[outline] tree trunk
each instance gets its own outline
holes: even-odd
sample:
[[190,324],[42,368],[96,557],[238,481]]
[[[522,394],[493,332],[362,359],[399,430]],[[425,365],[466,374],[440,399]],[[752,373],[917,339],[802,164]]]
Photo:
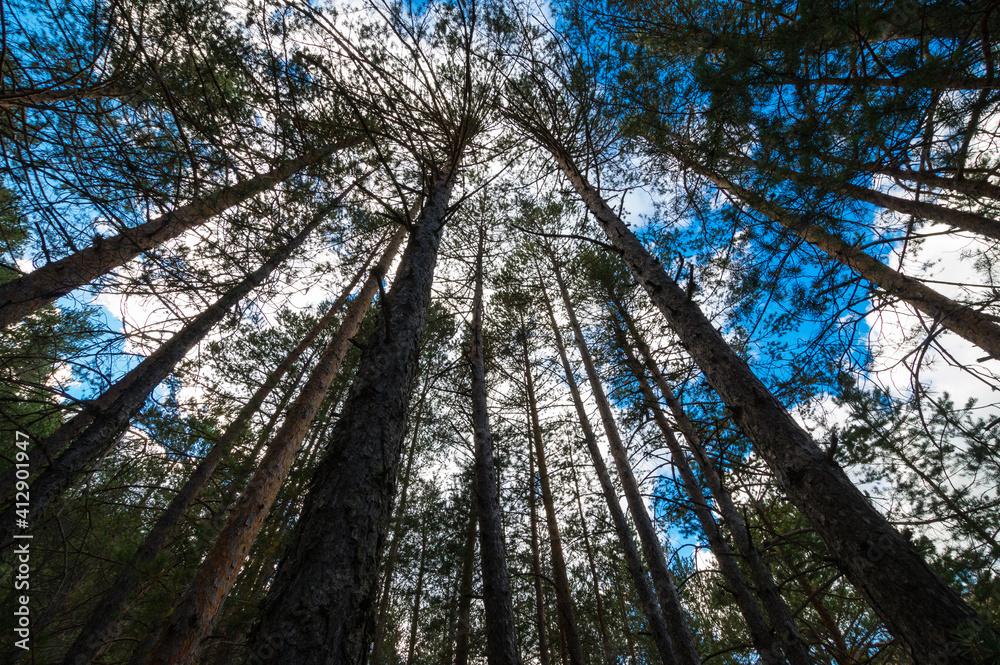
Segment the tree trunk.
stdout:
[[595,401],[598,406],[610,451],[618,472],[633,521],[635,525],[664,617],[670,630],[676,658],[681,665],[700,665],[695,639],[689,628],[675,587],[671,578],[661,543],[637,484],[608,400],[587,346],[566,286],[556,259],[552,256],[554,275],[563,300]]
[[571,367],[551,303],[543,287],[541,293],[545,303],[556,346],[573,400],[585,441],[618,537],[622,548],[626,564],[661,660],[664,665],[672,665],[676,662],[673,643],[669,629],[657,603],[654,591],[642,563],[628,523],[620,505],[618,495],[611,480],[591,425]]
[[330,342],[265,453],[246,489],[229,514],[226,524],[199,567],[188,589],[182,594],[157,639],[147,665],[189,665],[196,660],[203,640],[208,634],[267,515],[299,449],[333,381],[337,376],[352,340],[359,330],[370,303],[397,253],[406,233],[404,226],[394,233],[388,246],[349,309],[336,335]]
[[595,559],[590,539],[590,535],[586,517],[583,506],[577,470],[572,452],[572,447],[570,447],[570,463],[572,473],[576,500],[589,571],[591,575],[591,581],[595,598],[596,608],[606,665],[615,665],[615,660],[610,638]]
[[746,565],[762,605],[770,620],[771,625],[787,654],[790,651],[799,655],[789,655],[789,661],[802,663],[811,662],[808,650],[792,618],[792,614],[760,552],[751,540],[750,533],[741,514],[713,464],[706,456],[704,447],[684,409],[671,390],[644,340],[626,309],[616,302],[617,309],[633,338],[647,369],[651,374],[679,429],[687,442],[712,495],[715,499],[736,546]]
[[264,401],[285,375],[340,312],[355,287],[367,269],[367,264],[354,276],[341,295],[328,311],[286,356],[276,368],[269,373],[264,382],[240,410],[224,432],[212,446],[150,530],[125,569],[120,572],[111,587],[93,609],[88,620],[67,653],[62,665],[77,665],[90,662],[102,647],[117,637],[121,626],[116,620],[126,608],[129,599],[143,578],[142,571],[154,561],[167,543],[169,536],[215,471],[224,453],[228,452],[245,430],[250,420],[259,410]]
[[547,633],[547,625],[544,608],[545,604],[542,583],[542,574],[538,533],[538,525],[535,482],[534,455],[532,442],[529,440],[528,449],[529,471],[528,502],[529,506],[530,538],[533,584],[535,595],[535,614],[538,636],[539,660],[541,665],[549,665],[550,661],[549,657]]
[[[119,381],[128,389],[114,389],[118,397],[31,485],[28,523],[37,524],[63,492],[87,466],[110,450],[157,386],[168,376],[175,366],[226,314],[235,304],[261,283],[293,253],[313,230],[322,222],[324,215],[318,214],[294,237],[263,264],[195,318]],[[14,539],[14,511],[17,504],[12,504],[0,517],[0,551],[10,546]]]
[[416,645],[421,604],[421,599],[423,592],[424,577],[426,572],[427,536],[426,517],[426,513],[421,522],[421,545],[420,556],[413,608],[411,615],[411,622],[406,661],[407,665],[413,665],[416,651]]
[[651,410],[671,454],[671,464],[680,474],[686,492],[692,502],[696,516],[703,531],[729,590],[733,595],[749,630],[752,642],[762,661],[768,665],[781,665],[786,662],[795,665],[813,665],[807,654],[792,650],[786,654],[772,633],[757,602],[748,586],[736,561],[705,499],[700,485],[687,461],[686,457],[654,395],[636,358],[624,340],[621,331],[617,330],[628,368],[637,382],[644,399]]
[[663,314],[712,387],[729,408],[735,420],[765,460],[794,505],[798,507],[828,547],[849,579],[856,585],[893,634],[901,639],[918,665],[950,658],[954,665],[970,663],[970,658],[948,652],[955,650],[954,634],[980,618],[942,581],[913,548],[867,501],[839,466],[825,454],[727,343],[688,295],[673,281],[586,179],[569,156],[552,140],[546,146],[640,283]]
[[496,471],[488,415],[483,342],[483,285],[482,262],[484,250],[484,230],[480,229],[470,348],[472,413],[475,447],[475,484],[480,523],[480,552],[486,625],[488,665],[520,665],[515,619],[513,612]]
[[278,665],[355,664],[365,659],[370,645],[379,556],[388,523],[418,359],[438,249],[457,166],[453,164],[434,181],[403,256],[397,275],[362,354],[356,375],[313,480],[291,542],[282,559],[262,609],[260,621],[250,636],[248,663],[267,659]]
[[537,457],[539,481],[546,517],[546,523],[549,536],[560,629],[564,637],[569,658],[571,665],[586,665],[575,616],[561,540],[547,466],[541,429],[538,413],[527,343],[526,332],[522,331],[522,348],[531,432]]
[[744,188],[714,174],[702,173],[721,189],[732,192],[736,197],[827,254],[831,258],[852,270],[873,285],[898,298],[918,311],[927,315],[942,326],[987,351],[992,357],[1000,359],[1000,327],[994,318],[945,296],[923,284],[918,280],[904,275],[809,221],[807,217],[792,214]]
[[471,605],[473,590],[476,536],[478,524],[478,510],[474,491],[470,499],[469,521],[466,533],[458,609],[458,624],[455,647],[454,665],[468,665],[469,659],[469,646],[471,627]]
[[226,186],[199,200],[182,206],[171,212],[110,237],[100,238],[91,246],[56,261],[51,262],[19,278],[0,285],[0,329],[20,320],[64,295],[123,265],[140,254],[170,240],[266,190],[308,167],[321,162],[337,151],[360,144],[363,139],[351,137],[338,142],[324,149],[313,151],[284,163],[268,172],[230,186]]

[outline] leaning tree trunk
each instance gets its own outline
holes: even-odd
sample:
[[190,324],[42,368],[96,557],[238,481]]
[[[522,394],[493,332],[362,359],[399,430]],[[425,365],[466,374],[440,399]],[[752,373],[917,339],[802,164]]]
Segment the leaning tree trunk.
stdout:
[[688,624],[677,592],[670,575],[663,548],[637,484],[609,402],[586,343],[569,294],[555,255],[551,256],[554,276],[562,297],[594,398],[600,414],[611,454],[616,466],[629,509],[633,519],[660,604],[671,633],[676,658],[681,665],[700,665],[696,642]]
[[[27,522],[34,525],[44,516],[62,493],[87,466],[111,449],[153,391],[169,374],[175,366],[234,305],[274,272],[323,220],[323,215],[316,215],[301,231],[263,264],[195,318],[128,373],[120,382],[128,386],[128,390],[108,389],[117,391],[117,397],[49,467],[32,483],[30,491],[31,499]],[[14,541],[14,503],[0,515],[0,550],[9,547]]]
[[729,546],[705,499],[701,487],[654,394],[634,354],[622,338],[620,330],[615,331],[625,355],[627,367],[639,385],[640,391],[658,426],[671,453],[671,465],[678,471],[685,489],[693,505],[695,514],[718,564],[729,591],[734,597],[747,626],[755,649],[764,663],[768,665],[781,665],[786,662],[795,665],[813,665],[805,650],[790,650],[786,653],[773,634],[758,603],[749,587]]
[[549,536],[559,623],[561,632],[564,637],[571,665],[586,665],[575,616],[566,566],[547,466],[543,440],[538,412],[527,342],[526,332],[522,330],[521,338],[531,433],[537,460],[539,481],[546,517],[546,523]]
[[582,432],[624,555],[626,565],[661,660],[664,665],[673,665],[676,661],[673,643],[669,629],[657,603],[655,593],[643,565],[629,525],[620,504],[617,492],[612,482],[591,425],[571,367],[551,303],[544,288],[541,290],[558,353],[563,367],[567,384],[570,390]]
[[805,651],[805,656],[790,656],[803,663],[802,658],[811,658],[792,616],[791,611],[780,592],[772,574],[752,540],[744,519],[714,466],[706,456],[704,447],[684,409],[670,388],[630,315],[620,304],[616,302],[616,307],[631,335],[646,367],[652,376],[677,425],[687,442],[710,491],[716,502],[738,550],[746,565],[762,605],[770,620],[777,639],[784,645],[785,651]]
[[259,410],[264,401],[278,385],[281,380],[340,312],[355,287],[367,269],[367,264],[354,276],[327,312],[271,372],[230,423],[225,431],[212,446],[150,530],[125,569],[120,572],[111,587],[93,609],[88,620],[67,653],[62,665],[77,665],[90,662],[107,645],[117,637],[122,626],[117,620],[126,608],[130,598],[143,578],[141,572],[153,562],[167,544],[169,536],[215,471],[224,454],[230,450],[244,432],[251,419]]
[[480,549],[486,629],[488,665],[520,665],[520,659],[507,565],[496,468],[488,415],[483,342],[483,285],[482,262],[484,250],[484,232],[481,228],[477,261],[470,350],[472,413],[475,447],[475,484],[480,523]]
[[413,665],[416,648],[419,620],[426,567],[427,545],[427,536],[426,513],[421,520],[421,546],[417,580],[416,583],[408,644],[406,661],[407,665]]
[[148,665],[189,665],[197,659],[202,642],[209,633],[255,539],[258,534],[299,449],[334,380],[338,375],[352,341],[357,334],[371,302],[390,267],[406,234],[406,228],[400,226],[352,304],[337,333],[329,343],[298,397],[290,408],[280,429],[271,442],[243,494],[230,511],[225,525],[200,566],[187,590],[181,595],[154,644],[152,653],[146,661]]
[[453,163],[433,183],[369,340],[362,350],[358,370],[331,436],[325,456],[318,466],[291,541],[279,566],[249,643],[249,658],[269,657],[274,664],[303,665],[362,662],[369,646],[379,555],[389,519],[409,407],[438,250],[457,166]]
[[287,179],[306,168],[322,161],[337,151],[359,144],[363,139],[351,137],[321,150],[316,150],[284,163],[268,172],[233,185],[223,187],[203,198],[111,237],[100,238],[92,245],[0,286],[0,329],[29,316],[43,306],[123,265],[140,254],[176,237]]
[[717,392],[777,478],[779,484],[821,537],[841,567],[893,634],[901,639],[918,665],[933,663],[946,659],[955,665],[972,662],[968,657],[953,653],[955,635],[980,618],[924,561],[913,546],[875,510],[839,466],[823,452],[725,340],[700,309],[674,281],[588,181],[567,152],[551,137],[540,137],[634,275],[667,320],[712,387]]

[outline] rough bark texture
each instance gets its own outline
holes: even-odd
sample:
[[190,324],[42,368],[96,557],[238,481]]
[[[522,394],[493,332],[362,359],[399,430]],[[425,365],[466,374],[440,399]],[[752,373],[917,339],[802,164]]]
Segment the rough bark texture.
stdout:
[[396,277],[360,359],[358,371],[331,435],[327,450],[316,470],[291,542],[279,566],[261,612],[260,620],[250,637],[247,661],[302,665],[363,662],[369,648],[376,591],[378,558],[389,520],[404,435],[436,259],[454,178],[449,170],[434,182],[412,233]]
[[406,234],[402,226],[395,234],[349,309],[337,333],[329,343],[298,397],[290,408],[281,427],[269,444],[262,459],[243,493],[231,510],[225,525],[202,562],[191,584],[178,601],[161,631],[147,661],[148,665],[189,665],[195,662],[200,652],[201,643],[208,634],[267,516],[309,429],[342,365],[344,359],[368,309]]
[[539,481],[546,517],[546,524],[549,536],[554,580],[560,629],[565,640],[570,663],[574,665],[586,665],[575,616],[562,544],[547,465],[536,399],[526,336],[522,335],[522,346],[531,433],[537,460]]
[[475,484],[480,523],[480,553],[486,626],[487,656],[489,665],[520,665],[520,659],[507,564],[499,494],[488,415],[482,330],[483,324],[483,283],[482,270],[483,238],[481,234],[473,308],[470,353],[471,374],[472,418],[475,447]]
[[222,458],[240,438],[251,419],[281,380],[340,312],[345,303],[367,269],[367,264],[352,279],[328,311],[271,372],[233,419],[165,509],[136,551],[135,555],[92,611],[90,617],[67,653],[62,665],[80,665],[91,662],[104,646],[117,637],[121,627],[117,621],[143,577],[141,571],[153,562],[166,545],[170,534],[213,474]]
[[318,163],[338,150],[358,144],[362,139],[350,138],[324,149],[311,152],[284,163],[268,172],[233,185],[222,188],[200,200],[184,205],[171,212],[110,237],[101,238],[94,244],[0,286],[0,329],[20,320],[36,311],[41,307],[123,265],[140,254],[180,235],[232,207],[239,204],[268,189],[307,167]]
[[643,565],[630,528],[620,504],[617,492],[612,482],[591,425],[571,367],[551,303],[546,292],[541,289],[558,352],[578,417],[583,435],[621,546],[627,568],[661,660],[664,665],[672,665],[676,662],[673,643],[668,627],[657,603],[655,593]]
[[454,657],[454,665],[468,665],[469,657],[469,641],[471,629],[471,605],[473,590],[476,535],[478,531],[478,510],[474,492],[470,502],[469,520],[466,532],[463,563],[458,605],[458,618]]
[[629,268],[667,320],[708,381],[733,414],[734,420],[755,446],[794,505],[803,513],[844,571],[893,634],[901,639],[918,665],[946,660],[953,665],[972,662],[956,652],[955,633],[979,617],[942,581],[913,548],[866,500],[839,466],[827,456],[733,350],[696,305],[671,278],[585,178],[570,156],[551,140],[546,145]]
[[[120,390],[115,400],[31,485],[31,503],[28,522],[35,525],[43,517],[61,494],[87,466],[97,460],[113,446],[156,387],[167,377],[174,367],[205,334],[226,315],[230,308],[262,282],[290,256],[323,219],[318,215],[280,250],[184,327],[120,380],[129,388]],[[0,550],[13,544],[14,526],[14,507],[12,504],[0,517]]]
[[754,544],[741,514],[715,467],[706,456],[704,449],[691,421],[679,401],[671,390],[644,340],[626,310],[620,307],[619,311],[636,344],[646,368],[651,374],[678,427],[688,444],[699,468],[715,500],[737,548],[747,567],[749,574],[776,636],[789,656],[789,661],[800,663],[813,662],[794,621],[790,610],[760,552]]
[[600,414],[611,454],[616,466],[626,499],[657,594],[661,609],[670,631],[676,659],[680,665],[700,665],[695,639],[689,627],[674,584],[671,578],[659,536],[651,519],[636,481],[609,402],[586,343],[567,288],[558,265],[553,256],[553,272],[562,297],[594,398]]

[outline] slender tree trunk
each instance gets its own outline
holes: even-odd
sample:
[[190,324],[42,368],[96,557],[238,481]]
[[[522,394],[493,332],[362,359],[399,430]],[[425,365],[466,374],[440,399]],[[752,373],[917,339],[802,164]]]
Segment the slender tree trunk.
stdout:
[[868,502],[843,471],[816,444],[728,344],[683,289],[674,282],[591,185],[566,152],[551,139],[545,144],[624,260],[679,337],[683,345],[776,476],[778,482],[827,545],[841,567],[894,635],[901,639],[918,665],[950,658],[953,665],[972,662],[968,657],[949,654],[956,633],[980,618],[933,571],[910,544]]
[[1000,327],[995,318],[947,297],[928,287],[916,279],[904,275],[809,221],[807,217],[792,214],[744,188],[718,175],[705,173],[719,188],[732,192],[738,198],[776,222],[792,233],[816,247],[869,282],[932,318],[942,326],[978,346],[995,358],[1000,358]]
[[629,370],[633,374],[671,453],[671,463],[681,477],[686,492],[692,502],[696,516],[708,541],[729,590],[733,595],[751,635],[751,640],[762,661],[769,665],[780,665],[785,662],[800,665],[813,665],[809,655],[792,650],[786,655],[773,634],[726,541],[705,499],[700,486],[682,450],[639,365],[630,348],[625,344],[619,329],[618,334]]
[[615,665],[615,660],[605,613],[598,573],[592,546],[586,517],[583,506],[577,470],[572,452],[572,447],[570,447],[570,462],[579,517],[581,524],[581,528],[592,586],[595,597],[596,609],[606,664]]
[[455,646],[454,665],[468,665],[469,657],[469,647],[471,627],[471,605],[473,590],[476,541],[478,522],[478,509],[474,491],[470,499],[469,521],[466,532],[463,563],[458,608],[458,620]]
[[182,206],[155,219],[126,230],[115,236],[98,239],[94,244],[0,286],[0,329],[29,316],[43,306],[123,265],[140,254],[176,237],[233,207],[271,188],[307,167],[319,163],[334,153],[361,143],[363,139],[351,137],[321,150],[313,151],[284,163],[268,172],[220,189],[202,199]]
[[413,608],[411,615],[410,630],[406,661],[407,665],[413,665],[416,651],[416,645],[421,605],[421,600],[423,592],[424,577],[426,572],[427,536],[426,517],[426,513],[421,522],[421,549]]
[[[235,304],[261,283],[280,266],[321,222],[324,215],[317,215],[301,231],[255,271],[247,276],[217,301],[196,317],[119,381],[129,388],[125,390],[111,388],[117,392],[116,400],[32,483],[28,523],[37,524],[61,495],[87,466],[110,450],[157,386],[168,376],[175,366],[226,314]],[[10,547],[14,540],[14,505],[10,505],[0,516],[0,550]]]
[[547,625],[544,608],[544,600],[538,531],[533,444],[530,440],[528,446],[529,476],[528,499],[529,504],[530,538],[533,584],[535,595],[536,622],[538,635],[539,659],[541,665],[549,665],[550,661],[549,657],[547,633]]
[[[772,627],[786,652],[790,651],[799,655],[789,655],[789,661],[802,663],[809,662],[808,650],[792,618],[792,614],[759,550],[753,543],[743,517],[714,466],[706,455],[704,447],[684,409],[670,388],[630,315],[620,304],[616,302],[616,307],[631,335],[647,369],[651,374],[679,429],[684,437],[732,535],[735,544],[746,565],[762,605],[770,620]],[[622,348],[628,348],[626,341]]]
[[660,658],[664,665],[672,665],[676,662],[671,634],[657,602],[654,590],[644,568],[630,528],[620,505],[618,495],[611,480],[591,425],[571,367],[551,303],[543,287],[542,292],[557,349],[578,417],[583,435],[623,552],[626,565],[654,640]]
[[205,557],[189,587],[181,596],[160,633],[147,661],[148,665],[188,665],[195,662],[204,639],[208,634],[267,515],[301,445],[333,381],[337,377],[352,340],[360,328],[363,319],[406,234],[402,226],[395,234],[347,313],[336,335],[330,342],[272,441],[243,494],[231,510],[225,526]]
[[539,481],[549,536],[560,628],[565,640],[570,663],[574,665],[586,665],[575,616],[562,544],[548,471],[540,422],[538,414],[526,334],[522,335],[522,348],[531,432],[537,457]]
[[688,625],[675,587],[671,578],[659,536],[648,513],[630,464],[627,452],[622,441],[607,397],[587,346],[570,297],[557,262],[552,255],[554,275],[563,300],[595,401],[601,417],[610,451],[618,472],[633,521],[635,525],[665,620],[670,631],[676,658],[681,665],[700,665],[695,639]]
[[480,552],[486,625],[488,665],[520,665],[515,619],[513,612],[500,503],[492,440],[489,426],[483,342],[483,283],[482,264],[484,249],[484,230],[480,229],[470,348],[472,413],[475,447],[475,484],[480,523]]
[[[269,374],[263,383],[240,410],[160,516],[139,547],[128,566],[120,572],[111,587],[92,611],[90,617],[67,653],[63,665],[77,665],[90,662],[100,650],[118,635],[121,625],[117,620],[127,606],[130,597],[137,588],[143,576],[141,572],[155,560],[167,543],[170,534],[213,474],[223,456],[243,434],[250,420],[259,410],[264,401],[293,366],[340,312],[355,287],[367,269],[367,264],[354,276],[341,295],[329,310]],[[272,420],[277,420],[277,411]]]
[[362,662],[369,650],[378,577],[378,560],[388,523],[419,354],[437,254],[457,165],[451,163],[432,185],[370,338],[363,350],[356,375],[313,480],[291,542],[282,559],[262,609],[260,620],[249,639],[249,664],[267,659],[276,665],[352,664]]

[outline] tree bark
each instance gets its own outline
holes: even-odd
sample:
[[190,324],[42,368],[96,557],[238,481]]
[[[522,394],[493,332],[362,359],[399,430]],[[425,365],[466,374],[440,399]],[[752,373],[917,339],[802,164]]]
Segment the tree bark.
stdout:
[[789,661],[804,663],[812,661],[807,648],[792,618],[792,614],[759,550],[753,543],[743,517],[714,466],[706,456],[705,449],[683,407],[671,390],[644,340],[627,310],[616,303],[617,309],[636,344],[646,368],[651,374],[679,429],[687,442],[699,468],[717,504],[736,546],[746,565],[762,605],[770,620],[772,627],[786,652],[791,651],[799,655],[789,655]]
[[224,432],[212,446],[154,524],[126,568],[121,571],[110,588],[94,608],[80,633],[68,651],[62,665],[78,665],[91,662],[100,649],[118,636],[121,626],[117,621],[143,577],[142,571],[153,562],[166,545],[170,534],[213,474],[225,453],[229,451],[245,430],[250,420],[259,410],[262,404],[292,367],[339,313],[367,268],[367,263],[352,279],[328,311],[268,375],[263,383],[240,410]]
[[587,180],[570,157],[553,139],[545,144],[634,275],[667,320],[712,387],[717,392],[777,478],[780,485],[818,533],[840,565],[893,634],[901,639],[918,665],[948,659],[954,665],[972,662],[969,658],[955,653],[954,635],[970,623],[982,620],[942,581],[913,548],[867,501],[839,466],[827,456],[733,350],[698,307],[670,277]]
[[675,587],[671,578],[661,543],[637,484],[608,400],[586,343],[567,288],[555,257],[551,256],[554,276],[562,297],[581,357],[604,428],[610,451],[618,472],[633,521],[635,525],[664,617],[670,630],[676,658],[681,665],[700,665],[695,639],[688,625]]
[[[134,368],[120,382],[128,389],[113,389],[118,397],[32,484],[28,523],[36,524],[48,511],[60,495],[88,465],[110,450],[154,390],[169,374],[177,363],[224,317],[231,307],[261,283],[291,255],[323,220],[324,215],[316,215],[303,229],[255,271],[247,276]],[[0,551],[10,546],[14,539],[14,505],[10,505],[0,516]]]
[[433,183],[370,338],[362,352],[358,370],[331,436],[325,455],[318,466],[290,544],[282,558],[261,612],[260,620],[249,638],[249,664],[266,660],[280,665],[351,664],[363,661],[370,646],[378,560],[387,527],[418,359],[437,254],[457,165],[451,164]]
[[470,499],[469,520],[466,533],[461,581],[459,596],[458,623],[455,646],[454,665],[468,665],[469,659],[469,647],[471,628],[471,605],[473,590],[476,537],[478,529],[478,509],[474,491]]
[[488,415],[483,342],[483,283],[482,264],[484,249],[484,230],[480,229],[470,348],[472,413],[475,447],[475,485],[480,524],[480,553],[486,626],[488,665],[521,665],[507,565],[496,468]]
[[344,359],[369,307],[406,234],[405,226],[399,228],[350,307],[337,333],[330,342],[265,453],[245,491],[230,512],[225,525],[200,566],[187,590],[181,595],[157,639],[146,665],[189,665],[197,659],[202,642],[209,632],[272,506],[278,491],[288,474],[292,463],[333,381],[338,375]]
[[582,432],[623,552],[626,565],[654,640],[660,659],[664,665],[673,665],[676,661],[671,633],[657,603],[655,593],[642,563],[639,553],[606,466],[591,425],[571,367],[551,303],[543,287],[541,293],[545,303],[556,346],[573,400]]
[[411,615],[410,630],[406,661],[407,665],[413,665],[416,651],[416,646],[422,595],[423,591],[424,578],[426,571],[427,537],[426,513],[421,522],[421,552],[420,556],[413,608]]
[[535,616],[538,635],[539,661],[541,665],[549,665],[550,661],[549,657],[547,633],[547,625],[544,608],[545,607],[542,583],[542,575],[538,531],[538,524],[535,482],[534,455],[532,442],[529,440],[528,449],[529,471],[528,502],[529,506],[530,542],[531,551],[533,584],[535,596]]
[[323,149],[312,151],[261,174],[233,185],[223,187],[203,198],[111,237],[101,238],[91,246],[43,266],[19,278],[0,285],[0,329],[20,320],[59,298],[126,263],[140,254],[178,236],[283,181],[306,168],[321,162],[337,151],[360,144],[363,139],[351,137]]
[[566,647],[571,665],[586,665],[575,616],[562,544],[547,466],[528,350],[526,332],[522,330],[521,338],[531,433],[537,458],[539,481],[546,518],[546,523],[549,536],[558,612],[559,624],[566,643]]

